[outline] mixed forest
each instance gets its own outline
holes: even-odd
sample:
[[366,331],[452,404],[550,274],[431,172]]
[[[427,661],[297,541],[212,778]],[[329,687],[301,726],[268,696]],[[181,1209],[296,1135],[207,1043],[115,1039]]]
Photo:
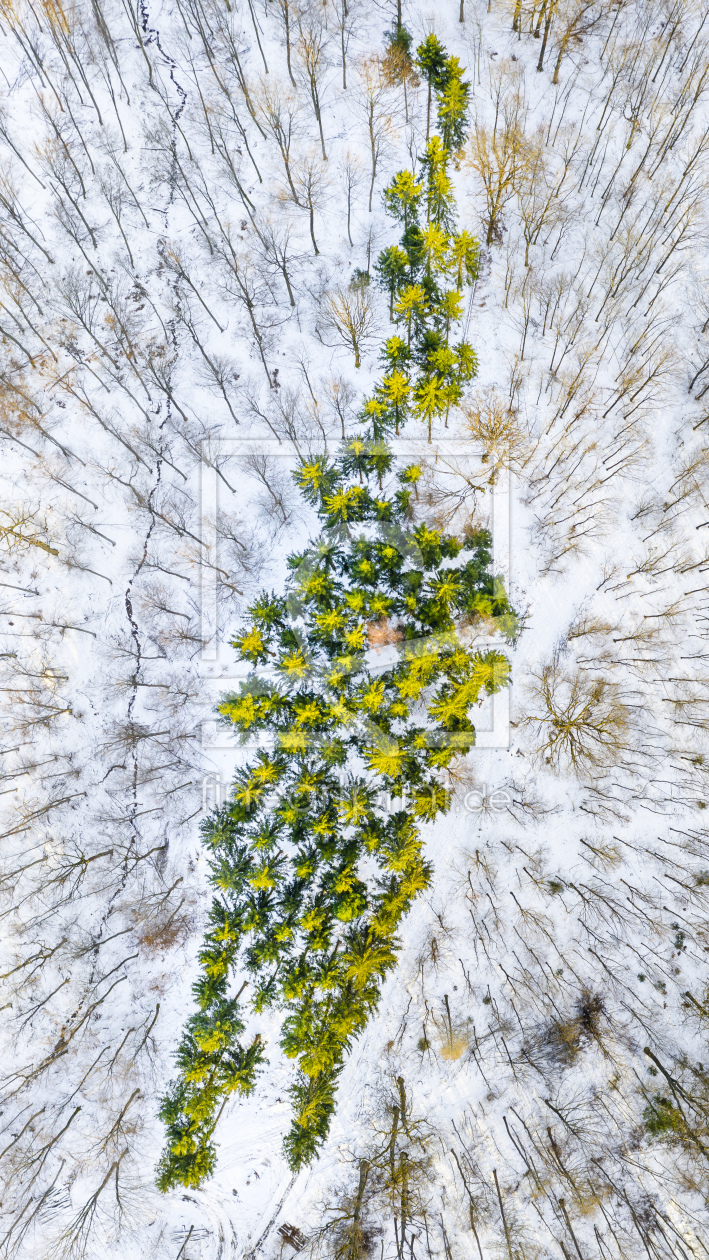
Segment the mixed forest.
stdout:
[[[399,0],[3,0],[0,4],[0,532],[2,1051],[0,1070],[0,1254],[9,1257],[195,1260],[303,1255],[344,1260],[692,1259],[709,1256],[709,872],[707,694],[709,411],[709,16],[696,0],[450,0],[437,8]],[[476,738],[503,694],[511,712],[505,748]],[[509,555],[499,558],[500,503],[509,493]]]

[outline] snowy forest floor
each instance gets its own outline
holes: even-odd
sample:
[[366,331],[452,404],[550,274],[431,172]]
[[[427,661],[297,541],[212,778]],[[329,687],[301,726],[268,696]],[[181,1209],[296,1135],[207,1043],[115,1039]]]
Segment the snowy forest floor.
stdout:
[[709,351],[706,206],[709,189],[709,20],[693,0],[556,0],[403,6],[415,46],[432,30],[466,67],[473,88],[472,129],[455,176],[460,222],[484,243],[481,274],[467,291],[464,323],[481,365],[464,410],[404,438],[427,467],[419,510],[447,528],[490,523],[522,627],[514,652],[509,731],[467,756],[450,814],[427,831],[435,879],[404,925],[400,962],[340,1078],[337,1115],[319,1161],[293,1181],[281,1151],[290,1067],[277,1048],[277,1016],[254,1014],[250,1027],[267,1041],[269,1063],[252,1098],[227,1104],[218,1127],[218,1173],[202,1190],[159,1196],[153,1180],[163,1135],[156,1111],[186,1014],[209,893],[198,825],[243,756],[213,724],[213,704],[236,672],[229,640],[255,591],[282,581],[286,557],[315,527],[288,474],[297,461],[352,432],[388,326],[388,299],[371,277],[362,368],[328,322],[328,296],[398,237],[381,200],[392,173],[417,163],[426,140],[426,86],[385,80],[380,65],[396,6],[367,0],[138,1],[23,0],[0,5],[0,346],[2,713],[3,1052],[0,1067],[1,1255],[212,1260],[310,1250],[332,1256],[622,1259],[708,1257],[709,1088],[707,639]]

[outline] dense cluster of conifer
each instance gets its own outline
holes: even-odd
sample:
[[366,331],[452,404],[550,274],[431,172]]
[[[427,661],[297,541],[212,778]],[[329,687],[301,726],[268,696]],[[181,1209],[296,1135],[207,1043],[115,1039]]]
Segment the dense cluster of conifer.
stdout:
[[[220,1102],[227,1093],[251,1091],[263,1052],[258,1038],[244,1049],[235,1040],[244,1028],[236,999],[228,996],[232,972],[237,965],[248,974],[256,1011],[275,1002],[287,1010],[280,1045],[300,1068],[292,1089],[295,1120],[285,1146],[294,1169],[311,1159],[326,1134],[344,1054],[378,1002],[382,978],[395,963],[399,922],[430,878],[418,824],[432,820],[450,804],[441,773],[475,738],[469,709],[507,682],[508,660],[500,651],[477,652],[464,645],[455,625],[486,618],[509,636],[516,625],[501,583],[490,573],[489,535],[479,531],[461,541],[422,524],[407,531],[415,467],[403,468],[393,495],[381,488],[393,458],[385,444],[356,438],[332,465],[323,460],[299,469],[300,484],[323,518],[324,531],[309,552],[291,557],[292,575],[287,596],[263,595],[250,609],[250,624],[236,641],[241,657],[259,667],[220,710],[245,737],[270,736],[251,763],[237,775],[233,797],[204,827],[216,893],[195,992],[200,1010],[191,1020],[179,1051],[180,1079],[162,1107],[171,1145],[161,1171],[162,1185],[197,1183],[212,1170],[215,1154],[210,1139]],[[391,813],[380,809],[383,790],[395,804]]]
[[[463,316],[463,283],[476,277],[479,257],[479,242],[466,230],[456,231],[454,191],[449,169],[467,136],[469,87],[457,58],[447,55],[435,35],[428,36],[417,51],[417,64],[429,83],[429,112],[432,89],[436,92],[439,133],[429,138],[418,179],[410,169],[398,172],[383,193],[387,212],[404,227],[400,242],[383,250],[376,264],[377,275],[389,294],[391,319],[405,334],[389,337],[384,348],[385,375],[364,409],[376,433],[398,428],[411,415],[427,424],[429,441],[433,419],[444,414],[462,398],[463,388],[477,373],[477,357],[471,345],[463,339],[452,345],[450,335]],[[403,27],[395,38],[406,47],[407,35]],[[422,210],[425,214],[425,226],[419,222]]]
[[[484,622],[512,638],[516,623],[501,581],[491,574],[490,535],[480,530],[459,539],[413,521],[418,465],[397,469],[383,435],[414,413],[430,422],[456,401],[475,368],[475,354],[465,341],[451,347],[449,333],[462,314],[462,276],[474,274],[478,245],[466,232],[454,232],[454,202],[447,166],[462,139],[467,95],[458,64],[430,37],[418,52],[421,62],[429,55],[442,132],[428,143],[421,182],[410,172],[399,172],[385,192],[387,207],[405,224],[401,245],[383,252],[378,270],[391,291],[392,312],[407,332],[385,342],[386,374],[362,409],[363,435],[346,440],[339,458],[300,465],[297,484],[322,521],[322,534],[305,553],[290,556],[291,575],[285,595],[263,594],[251,608],[249,623],[233,645],[255,671],[219,709],[244,737],[262,744],[254,760],[237,774],[232,799],[204,825],[216,892],[194,992],[200,1010],[190,1019],[178,1052],[179,1078],[162,1104],[169,1142],[160,1169],[160,1187],[199,1184],[213,1169],[216,1153],[211,1139],[223,1100],[232,1092],[250,1093],[265,1054],[259,1036],[243,1047],[238,1040],[245,1027],[237,999],[228,995],[235,967],[246,973],[254,1011],[276,1003],[286,1011],[280,1046],[299,1066],[291,1091],[295,1119],[284,1145],[294,1170],[311,1160],[327,1133],[344,1056],[378,1002],[383,978],[396,962],[398,924],[432,877],[418,826],[450,807],[442,772],[475,742],[470,708],[508,683],[509,664],[504,652],[467,647],[460,629]],[[427,227],[419,227],[418,210],[425,198]],[[382,809],[382,792],[393,807]]]

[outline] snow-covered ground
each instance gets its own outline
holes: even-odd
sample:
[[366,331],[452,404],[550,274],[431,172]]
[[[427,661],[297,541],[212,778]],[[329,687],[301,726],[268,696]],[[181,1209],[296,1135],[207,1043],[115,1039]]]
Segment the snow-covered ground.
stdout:
[[[415,44],[433,29],[473,82],[472,135],[455,173],[460,223],[489,240],[464,318],[481,367],[467,409],[433,434],[406,433],[428,466],[423,510],[441,522],[492,521],[491,470],[499,457],[512,474],[508,582],[524,626],[514,650],[509,744],[472,751],[451,814],[428,829],[435,881],[403,927],[400,963],[340,1079],[337,1114],[320,1160],[294,1181],[281,1152],[291,1068],[278,1049],[276,1016],[253,1016],[270,1060],[251,1099],[228,1104],[218,1125],[218,1173],[201,1190],[160,1196],[152,1183],[163,1136],[156,1112],[186,1014],[209,893],[198,825],[243,755],[213,724],[214,700],[239,672],[228,641],[254,592],[283,582],[286,558],[316,527],[288,474],[300,456],[335,444],[377,374],[377,345],[388,329],[386,295],[369,286],[378,326],[359,368],[322,322],[322,297],[399,236],[382,208],[382,187],[425,148],[426,88],[377,87],[374,198],[367,93],[395,5],[203,0],[64,6],[52,0],[1,7],[0,166],[2,538],[3,864],[2,1255],[214,1259],[293,1250],[276,1232],[288,1223],[329,1254],[342,1243],[322,1226],[352,1209],[364,1160],[369,1167],[358,1246],[374,1255],[548,1257],[698,1256],[709,1254],[706,1215],[709,834],[707,830],[707,650],[709,314],[706,280],[709,25],[703,7],[686,1],[479,3],[403,7]],[[484,461],[479,442],[496,407],[509,429]],[[568,762],[572,730],[603,755]],[[391,1135],[402,1079],[410,1130]],[[401,1237],[402,1152],[410,1163],[404,1242]],[[536,71],[547,18],[552,18],[542,71]]]

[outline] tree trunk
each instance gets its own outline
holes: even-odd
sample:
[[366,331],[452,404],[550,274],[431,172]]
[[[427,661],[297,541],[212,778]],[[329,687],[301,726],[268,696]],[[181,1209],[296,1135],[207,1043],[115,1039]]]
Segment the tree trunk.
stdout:
[[343,79],[343,90],[347,90],[346,75],[346,57],[345,34],[345,21],[347,14],[347,10],[345,2],[343,1],[343,9],[341,23],[341,45],[342,57]]
[[399,1256],[399,1260],[403,1260],[403,1252],[406,1240],[406,1236],[405,1232],[408,1214],[408,1193],[407,1176],[408,1178],[407,1156],[406,1152],[402,1152],[400,1159],[401,1193],[400,1209],[401,1214]]
[[283,10],[284,14],[285,37],[287,66],[290,79],[293,86],[297,86],[293,75],[291,63],[290,25],[289,8],[288,0],[284,0]]
[[300,206],[300,202],[293,183],[291,174],[289,158],[286,154],[283,148],[281,150],[284,162],[288,182],[295,204]]
[[296,304],[292,290],[285,262],[282,263],[281,268],[289,298],[291,307],[294,308]]
[[[357,1252],[357,1233],[364,1195],[370,1167],[369,1162],[363,1159],[360,1163],[359,1176],[359,1181],[356,1198],[354,1206],[352,1222],[352,1237],[349,1252],[350,1260],[356,1260]],[[344,438],[344,423],[342,437]]]
[[319,255],[319,251],[314,234],[314,208],[311,200],[308,204],[309,212],[310,233],[314,248],[315,255]]
[[559,81],[559,74],[563,56],[566,45],[566,41],[562,41],[560,45],[557,59],[552,78],[552,84],[557,85]]
[[505,1215],[496,1169],[493,1169],[493,1175],[503,1224],[509,1259],[514,1260],[514,1256],[512,1248],[509,1230]]
[[545,20],[544,31],[537,68],[537,72],[542,72],[544,59],[552,17],[551,5],[550,7]]
[[313,84],[312,91],[312,96],[316,118],[318,123],[322,152],[324,161],[327,161],[327,155],[326,151],[320,110],[316,87]]

